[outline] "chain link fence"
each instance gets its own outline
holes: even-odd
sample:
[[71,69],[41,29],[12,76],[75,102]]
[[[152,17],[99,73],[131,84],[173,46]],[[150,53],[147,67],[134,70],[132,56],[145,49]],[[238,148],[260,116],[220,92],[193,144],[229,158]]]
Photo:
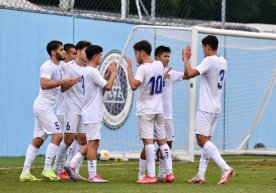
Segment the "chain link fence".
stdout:
[[[138,24],[164,25],[179,26],[186,26],[199,25],[209,27],[222,28],[222,24],[227,29],[267,32],[276,33],[276,0],[0,0],[0,8],[4,8],[54,14],[58,14],[79,17],[131,23]],[[225,10],[222,9],[223,1],[225,2]],[[225,25],[221,22],[225,20],[226,21]],[[222,13],[226,13],[222,17]]]

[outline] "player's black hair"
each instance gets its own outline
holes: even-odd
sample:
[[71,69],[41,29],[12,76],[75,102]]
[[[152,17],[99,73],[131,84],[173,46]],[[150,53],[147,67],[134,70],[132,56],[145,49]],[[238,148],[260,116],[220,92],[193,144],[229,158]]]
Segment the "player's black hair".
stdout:
[[91,42],[87,41],[79,41],[76,45],[76,50],[80,50],[84,49],[84,48],[89,46],[92,45]]
[[68,43],[64,45],[64,49],[67,54],[70,50],[72,48],[76,49],[76,46],[74,44]]
[[95,45],[92,45],[88,46],[85,50],[86,56],[88,60],[91,60],[93,57],[94,56],[97,54],[101,54],[99,53],[103,52],[103,48],[101,46]]
[[202,43],[204,46],[208,45],[215,51],[216,51],[218,47],[218,42],[219,44],[217,37],[213,35],[210,35],[206,36],[206,37],[202,39]]
[[49,42],[46,47],[46,49],[49,55],[51,56],[51,51],[56,50],[61,46],[63,46],[62,42],[56,40],[52,40],[54,41]]
[[146,54],[149,55],[151,54],[152,49],[151,45],[148,41],[144,40],[140,41],[136,43],[135,43],[133,47],[135,51],[145,51]]
[[161,54],[165,52],[167,53],[171,53],[171,49],[169,47],[163,46],[158,46],[155,50],[155,55],[154,53],[155,57],[163,55]]

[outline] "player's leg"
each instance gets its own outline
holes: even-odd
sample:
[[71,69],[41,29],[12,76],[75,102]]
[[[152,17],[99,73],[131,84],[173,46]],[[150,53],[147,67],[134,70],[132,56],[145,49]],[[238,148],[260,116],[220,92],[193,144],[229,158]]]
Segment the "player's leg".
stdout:
[[63,168],[65,164],[64,162],[65,162],[66,153],[70,145],[73,143],[76,133],[80,120],[80,115],[76,115],[72,114],[73,115],[68,114],[70,115],[65,115],[64,122],[65,120],[64,137],[64,138],[60,144],[55,161],[55,165],[57,169],[57,172],[56,172],[61,179],[65,179],[65,180],[69,179],[69,177],[66,172],[64,172]]
[[102,123],[96,123],[94,124],[88,124],[87,127],[86,134],[86,138],[88,141],[87,161],[88,165],[88,171],[89,175],[88,182],[93,183],[106,183],[109,181],[105,180],[98,175],[97,174],[97,151],[99,146],[99,142],[101,138],[101,131]]
[[[154,147],[153,143],[154,135],[153,136],[154,130],[154,124],[155,116],[157,115],[139,115],[138,118],[138,130],[140,138],[144,141],[143,142],[145,151],[144,155],[142,151],[142,155],[141,157],[142,159],[146,157],[146,163],[148,172],[148,176],[146,176],[136,182],[144,184],[151,183],[156,183],[157,179],[155,175],[155,162]],[[140,164],[139,167],[141,167]]]
[[22,172],[20,176],[20,181],[39,181],[42,179],[39,179],[34,176],[30,173],[30,169],[32,164],[36,157],[38,150],[42,145],[43,144],[45,139],[47,139],[47,135],[41,128],[37,119],[35,117],[35,124],[34,133],[33,137],[32,142],[29,146],[26,152],[26,154],[23,168]]
[[59,180],[60,179],[56,175],[52,169],[51,164],[56,154],[59,147],[59,145],[62,139],[62,130],[60,126],[57,118],[53,110],[53,109],[48,108],[50,109],[40,110],[35,112],[36,116],[40,123],[41,127],[47,134],[52,136],[52,138],[47,148],[45,158],[45,162],[44,169],[42,175],[46,178],[55,181]]
[[145,148],[143,148],[140,154],[139,165],[138,180],[138,181],[144,179],[142,178],[146,177],[146,173],[147,163],[145,152]]
[[78,151],[76,151],[76,148],[78,144],[78,135],[76,135],[74,140],[72,144],[70,146],[68,150],[68,155],[66,160],[66,164],[70,163],[70,162],[74,156]]
[[[171,150],[172,148],[172,143],[174,139],[174,131],[173,120],[171,119],[165,119],[165,123],[166,137],[166,142],[168,145]],[[159,165],[158,180],[163,181],[165,179],[166,175],[166,162],[163,157],[161,153],[159,155]]]
[[[83,146],[87,144],[85,129],[84,123],[83,125],[81,122],[78,128],[78,143],[76,149],[77,150],[81,148]],[[78,176],[78,180],[87,180],[86,178],[82,177],[79,173],[81,165],[82,165],[83,159],[79,162],[78,161],[77,167],[76,165],[75,171]],[[84,155],[83,153],[82,155]]]
[[159,146],[165,165],[165,169],[166,175],[165,179],[162,181],[165,182],[171,183],[175,180],[172,169],[172,156],[171,151],[166,141],[166,137],[165,122],[163,115],[164,114],[159,114],[156,116],[155,123],[155,128],[154,133],[156,141]]

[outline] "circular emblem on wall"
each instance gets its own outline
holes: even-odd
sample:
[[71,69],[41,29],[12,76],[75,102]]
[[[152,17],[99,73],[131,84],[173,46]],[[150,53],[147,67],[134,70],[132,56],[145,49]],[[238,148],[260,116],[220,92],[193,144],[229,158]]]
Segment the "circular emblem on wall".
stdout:
[[104,123],[108,128],[113,129],[118,129],[124,124],[127,119],[131,109],[133,98],[133,92],[130,86],[128,81],[127,70],[127,62],[125,58],[122,58],[121,62],[119,63],[121,56],[121,52],[117,50],[112,50],[105,55],[102,61],[100,68],[100,73],[104,76],[108,72],[108,68],[111,63],[115,60],[117,63],[117,67],[116,78],[112,88],[110,91],[103,91],[104,109],[103,108],[104,114]]

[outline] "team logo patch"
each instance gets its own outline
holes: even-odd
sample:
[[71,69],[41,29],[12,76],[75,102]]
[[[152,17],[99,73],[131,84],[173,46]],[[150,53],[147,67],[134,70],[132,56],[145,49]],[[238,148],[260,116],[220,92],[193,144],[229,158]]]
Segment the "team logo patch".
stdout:
[[104,123],[108,128],[113,129],[118,129],[124,124],[127,119],[131,109],[133,98],[133,92],[128,82],[127,69],[127,62],[125,58],[122,58],[121,63],[119,63],[121,56],[121,52],[116,50],[111,50],[113,51],[108,52],[103,59],[102,63],[100,67],[100,72],[103,76],[107,73],[109,64],[110,65],[114,59],[117,63],[117,72],[115,81],[113,86],[110,91],[103,91],[104,105]]

